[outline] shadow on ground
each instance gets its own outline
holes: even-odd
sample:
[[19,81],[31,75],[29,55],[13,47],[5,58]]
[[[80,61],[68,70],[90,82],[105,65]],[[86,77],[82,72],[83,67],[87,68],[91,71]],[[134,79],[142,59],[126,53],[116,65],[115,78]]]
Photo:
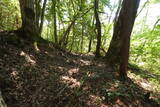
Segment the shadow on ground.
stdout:
[[29,44],[24,46],[24,48],[17,47],[14,45],[6,43],[0,43],[0,87],[2,91],[3,96],[8,106],[9,107],[71,107],[117,107],[121,106],[126,107],[132,107],[136,106],[141,107],[158,107],[158,104],[153,101],[146,96],[147,91],[130,79],[126,82],[122,82],[118,80],[115,72],[110,72],[106,71],[105,63],[100,60],[94,60],[93,56],[81,55],[83,56],[71,54],[60,51],[51,44],[43,44],[39,45],[37,49],[33,46]]

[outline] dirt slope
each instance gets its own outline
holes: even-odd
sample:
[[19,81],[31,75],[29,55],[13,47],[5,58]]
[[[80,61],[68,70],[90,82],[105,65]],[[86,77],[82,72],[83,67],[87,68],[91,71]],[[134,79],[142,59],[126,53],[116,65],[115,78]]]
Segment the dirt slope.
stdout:
[[54,48],[54,46],[50,44],[41,44],[35,49],[34,45],[26,44],[22,47],[16,47],[16,45],[5,43],[0,43],[0,87],[5,101],[8,107],[159,107],[156,103],[150,99],[147,98],[147,91],[145,90],[133,81],[131,79],[126,82],[122,82],[118,80],[115,72],[110,72],[106,70],[105,64],[102,59],[96,61],[92,55],[75,55],[63,52],[58,49]]

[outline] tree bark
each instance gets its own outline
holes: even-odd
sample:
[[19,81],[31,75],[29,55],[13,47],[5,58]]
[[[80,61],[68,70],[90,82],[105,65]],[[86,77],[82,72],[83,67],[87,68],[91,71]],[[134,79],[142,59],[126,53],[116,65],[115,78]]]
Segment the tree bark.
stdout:
[[40,36],[41,35],[43,27],[44,19],[45,10],[46,6],[47,0],[44,0],[43,5],[41,12],[41,18],[40,16],[41,21],[40,19],[39,31]]
[[114,28],[114,31],[112,39],[107,53],[106,54],[107,59],[110,65],[113,65],[116,69],[114,70],[119,70],[119,75],[124,81],[127,76],[127,69],[129,54],[130,42],[130,38],[134,23],[139,5],[140,0],[123,0],[122,7],[117,21]]
[[70,53],[72,51],[73,45],[75,41],[75,25],[73,25],[72,32],[72,42],[70,48]]
[[36,24],[35,11],[34,5],[35,1],[36,0],[19,0],[21,13],[22,23],[22,25],[21,29],[26,33],[28,33],[35,36],[38,36],[38,32]]
[[99,0],[95,0],[94,3],[94,11],[96,22],[96,32],[97,40],[96,51],[96,55],[94,56],[99,57],[100,57],[100,53],[101,41],[101,24],[99,18],[98,12],[99,4]]
[[20,29],[18,30],[22,32],[21,35],[22,36],[24,36],[34,41],[41,40],[43,39],[39,37],[41,36],[40,35],[38,30],[38,26],[36,25],[36,21],[35,6],[35,0],[19,0],[20,7],[21,13],[22,25]]
[[[91,34],[90,34],[88,47],[88,52],[90,52],[92,48],[93,35]],[[93,15],[92,19],[91,24],[90,26],[94,28],[94,22],[95,20]]]
[[35,14],[36,26],[38,26],[39,28],[40,23],[39,23],[41,12],[41,0],[35,0]]
[[92,41],[92,34],[89,40],[88,51],[89,53],[91,51]]
[[53,6],[52,4],[53,8],[53,12],[54,26],[54,36],[55,42],[57,45],[58,41],[57,30],[57,19],[56,6],[57,1],[56,0],[52,0]]
[[66,39],[69,34],[72,27],[75,23],[76,19],[73,19],[73,20],[70,24],[67,29],[63,34],[62,38],[59,42],[59,45],[63,47],[66,43]]
[[113,23],[114,21],[114,25],[116,23],[118,19],[118,15],[119,15],[122,3],[122,0],[119,0],[118,5],[118,9],[117,7],[116,13],[114,19]]
[[83,43],[84,39],[83,41],[84,37],[84,25],[82,23],[82,30],[81,34],[82,32],[81,39],[81,53],[83,53]]

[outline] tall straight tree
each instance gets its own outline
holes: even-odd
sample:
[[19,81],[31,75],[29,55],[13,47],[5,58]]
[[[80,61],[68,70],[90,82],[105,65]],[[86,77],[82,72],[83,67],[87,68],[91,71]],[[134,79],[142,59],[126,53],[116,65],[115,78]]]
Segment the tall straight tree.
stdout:
[[99,0],[95,0],[94,3],[94,11],[96,22],[96,35],[97,39],[96,52],[96,57],[100,57],[100,53],[101,41],[101,25],[98,12],[99,6]]
[[41,35],[43,27],[44,18],[45,10],[47,2],[47,0],[43,0],[43,4],[41,10],[40,8],[41,13],[40,20],[38,20],[38,23],[40,21],[40,23],[38,27],[39,31],[40,36]]
[[106,54],[107,59],[110,65],[112,64],[116,69],[114,70],[119,70],[119,74],[121,78],[121,79],[125,80],[127,76],[127,70],[129,55],[130,42],[130,38],[134,23],[139,5],[140,0],[123,0],[122,6],[118,19],[115,23],[113,36],[107,53]]
[[54,35],[55,43],[58,43],[57,28],[57,13],[56,8],[57,0],[52,0],[52,4],[53,14],[53,18],[54,22],[53,20],[54,24]]
[[19,0],[21,13],[22,21],[22,25],[21,29],[27,34],[28,33],[34,35],[38,34],[38,29],[36,25],[35,11],[35,7],[34,6],[35,0]]

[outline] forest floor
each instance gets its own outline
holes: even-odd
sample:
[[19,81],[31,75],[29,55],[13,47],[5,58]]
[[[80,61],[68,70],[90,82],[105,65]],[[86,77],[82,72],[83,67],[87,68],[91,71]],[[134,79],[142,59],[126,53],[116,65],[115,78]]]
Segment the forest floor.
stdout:
[[[105,64],[105,60],[103,58],[95,60],[93,55],[88,54],[84,55],[73,54],[56,49],[52,44],[42,44],[35,48],[33,45],[27,44],[22,48],[16,46],[12,44],[4,43],[0,43],[0,86],[2,93],[4,99],[8,107],[159,107],[160,105],[154,101],[160,99],[160,94],[152,91],[153,86],[149,84],[147,80],[143,78],[136,78],[136,74],[133,73],[139,71],[133,71],[128,74],[129,78],[126,82],[122,82],[118,80],[116,72],[110,72],[109,68],[106,68]],[[150,98],[148,98],[150,92],[151,94]]]

